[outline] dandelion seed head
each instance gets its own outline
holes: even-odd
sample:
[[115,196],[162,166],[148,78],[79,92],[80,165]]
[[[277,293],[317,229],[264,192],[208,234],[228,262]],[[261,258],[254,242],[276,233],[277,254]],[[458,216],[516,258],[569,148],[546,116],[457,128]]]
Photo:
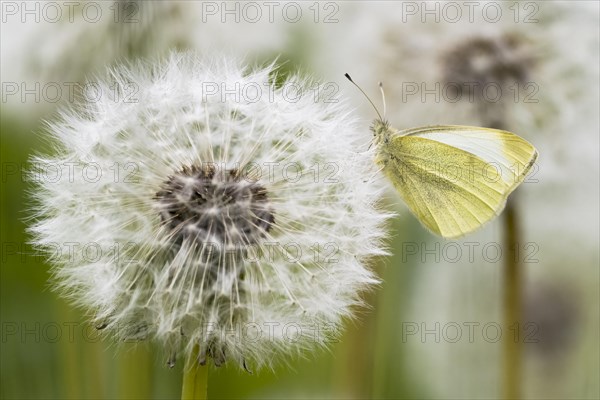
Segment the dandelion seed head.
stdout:
[[[103,97],[63,111],[48,127],[57,151],[51,156],[36,156],[33,161],[37,187],[33,194],[37,204],[31,230],[36,245],[50,251],[75,242],[74,252],[54,252],[52,258],[55,288],[91,314],[96,324],[120,340],[154,339],[164,346],[168,366],[200,345],[200,362],[221,365],[230,361],[245,369],[271,365],[279,354],[294,354],[325,345],[338,334],[344,317],[352,317],[354,308],[362,304],[360,293],[378,281],[366,265],[373,256],[385,254],[383,225],[390,215],[377,207],[384,186],[374,178],[376,170],[368,146],[369,134],[360,128],[343,102],[325,102],[312,82],[295,77],[275,85],[276,66],[251,68],[228,57],[208,58],[192,53],[175,53],[156,64],[140,63],[112,68],[107,75],[95,80]],[[135,96],[127,101],[116,88],[135,88]],[[47,178],[52,167],[61,173],[56,180]]]
[[496,36],[474,36],[444,51],[440,58],[446,82],[459,83],[461,88],[464,83],[477,83],[479,87],[491,83],[497,83],[503,86],[517,82],[521,83],[526,82],[530,74],[530,70],[534,61],[531,50],[526,44],[525,39],[517,34],[504,33]]
[[552,362],[554,358],[562,356],[573,346],[582,324],[581,317],[582,300],[574,293],[573,288],[566,285],[560,288],[554,283],[550,284],[541,281],[535,283],[525,296],[523,312],[524,316],[523,320],[535,329],[536,339],[532,344],[530,351],[537,352],[536,357],[549,359],[549,367],[555,367]]

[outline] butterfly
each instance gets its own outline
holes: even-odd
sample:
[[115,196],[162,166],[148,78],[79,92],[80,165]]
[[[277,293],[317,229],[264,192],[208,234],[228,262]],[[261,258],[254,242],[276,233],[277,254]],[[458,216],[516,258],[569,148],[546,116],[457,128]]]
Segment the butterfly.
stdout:
[[[371,129],[374,136],[373,143],[376,147],[375,162],[399,193],[412,212],[425,227],[444,238],[457,238],[473,232],[501,213],[509,196],[524,180],[533,167],[538,155],[537,150],[526,140],[508,131],[479,127],[451,125],[428,126],[402,130],[395,129],[384,119],[364,91],[346,74],[347,78],[365,95],[380,117],[374,121]],[[385,116],[385,97],[380,83],[384,104]]]

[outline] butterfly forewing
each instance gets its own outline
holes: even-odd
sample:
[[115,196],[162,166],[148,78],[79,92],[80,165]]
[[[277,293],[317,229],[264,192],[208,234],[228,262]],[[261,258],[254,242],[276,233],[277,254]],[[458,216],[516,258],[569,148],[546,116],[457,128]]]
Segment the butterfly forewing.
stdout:
[[484,171],[488,180],[501,179],[508,183],[513,188],[523,181],[538,156],[535,149],[529,142],[510,132],[496,129],[465,126],[432,126],[412,129],[401,132],[402,136],[416,136],[447,144],[477,156],[486,162],[488,166]]
[[448,238],[455,238],[473,231],[493,218],[502,210],[508,196],[525,177],[536,159],[537,153],[531,144],[510,132],[491,129],[460,126],[436,126],[407,130],[394,135],[382,151],[388,153],[384,171],[405,200],[408,206],[424,225],[434,232]]

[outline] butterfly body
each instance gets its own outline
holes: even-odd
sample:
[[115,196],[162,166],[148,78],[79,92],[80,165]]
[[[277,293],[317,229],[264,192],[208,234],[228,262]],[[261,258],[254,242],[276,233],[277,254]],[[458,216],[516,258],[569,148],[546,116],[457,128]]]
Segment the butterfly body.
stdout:
[[462,126],[431,126],[398,131],[379,118],[373,123],[374,144],[377,150],[375,161],[419,220],[431,231],[446,238],[456,238],[476,230],[501,212],[510,193],[522,182],[531,169],[537,157],[537,153],[533,146],[518,136],[506,131],[485,128]]

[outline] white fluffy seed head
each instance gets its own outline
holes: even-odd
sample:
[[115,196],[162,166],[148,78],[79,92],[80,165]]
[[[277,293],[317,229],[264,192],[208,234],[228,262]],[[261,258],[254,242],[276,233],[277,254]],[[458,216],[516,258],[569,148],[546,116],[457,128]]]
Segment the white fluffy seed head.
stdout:
[[375,181],[372,154],[366,151],[369,133],[358,130],[349,110],[342,103],[329,103],[320,98],[318,86],[294,77],[276,86],[274,66],[251,69],[229,58],[210,59],[193,54],[174,54],[157,65],[138,64],[114,69],[96,87],[100,95],[75,109],[63,111],[58,121],[49,125],[57,148],[52,156],[36,156],[32,175],[35,179],[36,221],[31,227],[36,245],[51,251],[56,285],[66,296],[93,313],[96,324],[115,334],[120,339],[156,339],[164,345],[172,363],[176,354],[190,355],[195,344],[200,346],[200,362],[213,361],[217,366],[230,359],[241,366],[270,364],[277,353],[298,351],[327,343],[360,300],[360,292],[378,281],[364,264],[372,256],[384,254],[382,225],[390,215],[376,208],[382,189]]

